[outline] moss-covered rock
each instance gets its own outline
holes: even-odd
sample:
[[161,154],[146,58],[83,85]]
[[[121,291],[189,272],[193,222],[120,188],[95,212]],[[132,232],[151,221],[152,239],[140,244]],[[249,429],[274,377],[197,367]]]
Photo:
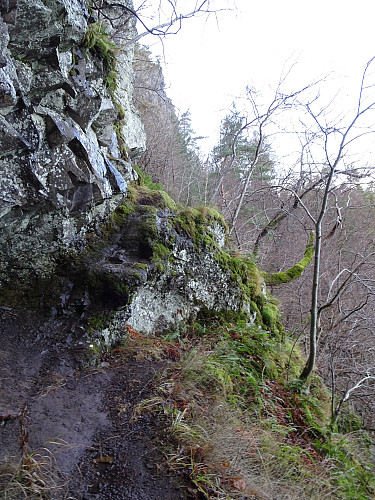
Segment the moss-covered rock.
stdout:
[[89,283],[90,296],[101,305],[107,306],[106,293],[117,309],[111,325],[113,339],[125,323],[146,334],[170,329],[182,320],[193,319],[202,311],[232,318],[239,318],[250,323],[254,323],[274,334],[281,331],[277,306],[266,294],[262,276],[253,259],[230,255],[226,250],[227,227],[221,215],[213,208],[184,208],[177,210],[162,191],[150,189],[143,184],[133,186],[131,197],[110,215],[107,231],[107,245],[103,247],[99,237],[99,251],[92,262],[86,260],[85,266],[91,269]]

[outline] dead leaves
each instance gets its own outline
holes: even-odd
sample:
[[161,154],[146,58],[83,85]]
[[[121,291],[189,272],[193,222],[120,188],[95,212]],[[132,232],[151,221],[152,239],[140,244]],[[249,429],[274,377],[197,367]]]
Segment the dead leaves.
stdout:
[[98,457],[94,459],[93,458],[93,462],[97,464],[112,464],[114,460],[115,459],[111,456],[106,455]]

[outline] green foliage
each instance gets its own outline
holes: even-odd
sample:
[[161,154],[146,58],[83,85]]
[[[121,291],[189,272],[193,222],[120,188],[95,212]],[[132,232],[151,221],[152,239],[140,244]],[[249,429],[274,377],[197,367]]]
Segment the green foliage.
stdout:
[[160,191],[164,189],[162,183],[158,182],[159,183],[154,183],[150,175],[143,172],[143,171],[139,166],[135,165],[133,166],[134,170],[138,173],[140,185],[144,186],[151,190]]
[[362,425],[361,418],[357,415],[353,413],[349,412],[342,412],[339,417],[337,423],[337,428],[340,433],[345,434],[361,430]]
[[[248,137],[248,132],[245,126],[246,118],[237,108],[235,103],[233,103],[229,114],[221,121],[220,142],[213,150],[213,156],[216,164],[221,162],[225,162],[228,157],[233,157],[234,161],[231,175],[235,174],[239,179],[246,173],[248,168],[251,164],[256,154],[258,143],[258,139],[256,136]],[[252,179],[270,180],[273,176],[273,164],[269,152],[269,147],[265,142],[261,148],[260,156],[261,160],[258,161],[252,173]]]
[[[274,468],[276,477],[280,469],[284,481],[291,481],[307,485],[313,480],[315,471],[324,470],[325,476],[319,479],[319,486],[306,487],[306,499],[310,494],[319,495],[318,491],[335,491],[330,498],[355,499],[369,499],[374,493],[374,469],[364,458],[354,457],[359,448],[369,445],[353,441],[353,437],[329,436],[329,420],[330,400],[328,392],[321,379],[315,375],[310,381],[309,387],[289,384],[285,381],[291,372],[295,375],[299,373],[304,362],[300,352],[288,341],[282,344],[266,331],[240,320],[236,323],[224,323],[221,318],[210,315],[205,320],[201,317],[199,331],[203,333],[197,346],[188,353],[183,363],[182,384],[190,388],[192,383],[209,402],[213,395],[221,400],[221,406],[233,412],[240,412],[246,422],[252,421],[260,433],[265,433],[259,448],[262,459],[259,470],[269,455],[273,458],[268,473]],[[194,417],[188,424],[194,427]],[[190,329],[190,337],[196,338]]]
[[196,362],[188,363],[186,370],[187,375],[196,381],[201,388],[206,390],[209,388],[226,396],[235,395],[239,397],[239,402],[244,397],[258,397],[265,378],[277,379],[286,368],[287,356],[280,356],[280,350],[285,348],[268,332],[239,319],[236,324],[223,322],[219,315],[215,318],[210,314],[206,319],[200,318],[200,325],[203,325],[206,337],[214,334],[215,340],[205,356],[203,355],[197,363],[198,352],[191,353]]
[[318,441],[316,444],[317,449],[328,457],[333,460],[336,466],[332,471],[332,482],[336,485],[338,493],[338,497],[347,500],[366,500],[375,496],[375,482],[374,467],[371,463],[355,458],[355,454],[360,444],[357,438],[354,442],[345,436],[339,435],[334,435],[322,442]]
[[86,33],[83,38],[82,45],[94,55],[103,61],[104,67],[106,71],[106,76],[105,81],[106,85],[111,92],[115,91],[117,87],[116,59],[115,52],[116,47],[115,44],[111,42],[109,33],[108,35],[105,25],[98,21],[95,23],[88,25]]
[[313,233],[310,233],[310,237],[307,245],[305,251],[303,258],[298,262],[291,268],[285,271],[280,272],[276,273],[268,273],[264,272],[262,273],[264,278],[265,283],[270,286],[274,286],[279,285],[284,283],[288,283],[294,280],[300,276],[304,270],[310,263],[312,259],[314,252],[314,237]]

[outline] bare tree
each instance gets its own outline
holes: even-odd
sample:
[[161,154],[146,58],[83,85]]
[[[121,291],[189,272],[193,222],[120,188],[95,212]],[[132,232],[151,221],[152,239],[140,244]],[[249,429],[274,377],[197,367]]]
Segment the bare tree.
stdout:
[[[264,211],[267,220],[255,239],[254,248],[256,254],[262,240],[281,225],[287,219],[298,220],[305,232],[314,230],[314,258],[309,288],[310,298],[310,307],[308,360],[300,376],[300,380],[306,380],[314,369],[317,352],[317,337],[321,317],[324,311],[340,300],[343,291],[351,287],[352,279],[357,279],[359,268],[363,267],[367,261],[353,263],[346,274],[342,273],[339,280],[332,277],[332,290],[340,283],[339,289],[325,302],[319,304],[319,293],[321,286],[322,243],[327,242],[327,248],[331,248],[329,243],[342,226],[342,209],[336,195],[336,187],[346,179],[351,183],[369,179],[370,172],[362,158],[360,162],[353,162],[352,149],[359,140],[375,131],[371,110],[375,110],[375,86],[371,81],[374,61],[372,58],[365,67],[361,79],[357,101],[354,109],[350,112],[332,117],[337,110],[334,100],[327,106],[323,106],[319,95],[312,98],[307,102],[302,92],[285,95],[278,89],[270,105],[261,112],[250,93],[251,111],[233,141],[231,156],[225,158],[224,169],[232,169],[238,155],[236,148],[242,133],[256,126],[257,132],[253,155],[246,166],[248,169],[240,179],[238,194],[231,201],[225,200],[228,207],[231,202],[234,207],[231,214],[232,232],[243,228],[247,221],[241,221],[240,226],[235,227],[246,201],[255,198],[255,193],[261,191],[275,194],[268,199],[273,199],[276,203],[273,207],[265,206]],[[265,128],[269,125],[273,126],[275,117],[291,107],[301,113],[298,133],[300,138],[301,150],[299,162],[299,171],[295,168],[282,179],[256,190],[251,181],[253,172],[260,160],[261,145],[265,137]],[[356,311],[356,306],[352,304],[352,312]],[[255,216],[251,215],[252,223]]]
[[[254,193],[254,185],[259,181],[259,177],[267,178],[268,171],[273,169],[268,133],[274,133],[277,127],[276,122],[278,117],[285,111],[293,107],[300,96],[316,84],[311,84],[297,91],[289,93],[284,93],[283,88],[290,71],[282,75],[270,100],[267,104],[261,104],[261,97],[251,86],[246,89],[245,108],[241,116],[234,104],[230,115],[223,120],[222,127],[222,137],[220,143],[213,151],[211,170],[219,175],[211,196],[211,202],[216,200],[220,193],[221,199],[221,205],[224,210],[230,225],[230,235],[235,235],[238,247],[242,247],[238,229],[239,220],[250,193]],[[230,191],[224,188],[225,178],[227,183],[229,178]],[[240,222],[240,228],[244,227],[246,223]],[[264,223],[266,227],[270,220]],[[269,192],[269,183],[266,188]]]
[[320,310],[318,304],[318,297],[320,274],[321,255],[323,232],[323,221],[327,213],[329,199],[336,179],[339,175],[358,176],[364,176],[368,174],[367,170],[356,167],[352,164],[347,165],[346,160],[349,146],[365,134],[372,133],[373,129],[367,124],[363,122],[363,117],[375,108],[375,96],[370,92],[375,90],[375,86],[371,85],[367,78],[374,58],[367,63],[362,76],[357,104],[351,115],[347,118],[346,123],[334,122],[329,122],[327,108],[315,110],[317,101],[303,106],[312,122],[312,126],[309,130],[309,134],[314,136],[313,144],[322,148],[319,152],[319,162],[321,174],[325,176],[321,186],[318,206],[315,215],[303,205],[313,225],[315,232],[315,243],[311,298],[309,345],[309,354],[307,362],[300,376],[300,380],[306,380],[312,372],[315,366],[317,349],[317,333]]
[[193,0],[189,1],[169,0],[160,0],[159,5],[154,7],[151,0],[142,0],[134,3],[130,0],[120,0],[116,1],[106,0],[92,0],[90,6],[93,12],[95,12],[99,19],[105,19],[116,31],[116,38],[121,38],[120,28],[130,22],[137,22],[140,27],[140,32],[134,37],[127,40],[123,40],[124,45],[131,45],[148,35],[152,35],[162,39],[169,35],[175,34],[179,32],[184,21],[198,15],[204,15],[217,14],[217,12],[228,9],[213,6],[218,3],[217,0]]

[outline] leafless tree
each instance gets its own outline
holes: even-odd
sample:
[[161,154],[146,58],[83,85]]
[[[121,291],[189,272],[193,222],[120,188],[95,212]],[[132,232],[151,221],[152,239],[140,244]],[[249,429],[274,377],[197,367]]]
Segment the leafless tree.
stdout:
[[132,45],[148,35],[153,35],[162,39],[169,35],[175,34],[179,32],[184,21],[198,15],[205,15],[216,14],[220,11],[228,9],[215,6],[219,2],[216,0],[179,0],[159,0],[158,5],[154,5],[151,0],[141,0],[137,1],[125,0],[111,1],[113,0],[92,0],[90,6],[93,12],[95,12],[99,19],[103,19],[110,24],[116,33],[116,38],[121,38],[121,28],[130,22],[137,23],[140,27],[140,31],[136,36],[129,39],[123,39],[123,45]]
[[[300,376],[300,380],[306,380],[312,372],[315,366],[317,349],[317,333],[321,309],[319,308],[318,299],[323,231],[323,221],[327,213],[329,202],[335,182],[339,175],[352,176],[366,176],[369,172],[362,167],[347,163],[346,159],[350,145],[364,135],[374,132],[374,128],[364,120],[375,108],[375,86],[369,81],[374,59],[371,59],[367,64],[362,75],[357,103],[355,109],[344,118],[332,122],[329,118],[328,108],[319,108],[318,100],[303,106],[308,117],[313,122],[308,131],[309,141],[312,145],[309,149],[310,156],[319,155],[314,164],[319,165],[320,177],[324,176],[321,188],[318,192],[317,208],[314,214],[299,199],[315,229],[315,245],[311,297],[309,344],[309,354],[307,362]],[[317,149],[316,154],[313,147]]]

